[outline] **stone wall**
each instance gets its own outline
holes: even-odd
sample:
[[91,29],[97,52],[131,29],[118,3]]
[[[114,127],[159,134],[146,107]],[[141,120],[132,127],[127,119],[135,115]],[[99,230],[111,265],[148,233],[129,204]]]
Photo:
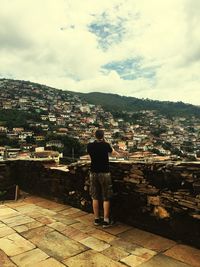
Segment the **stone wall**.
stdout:
[[[200,164],[187,162],[177,163],[141,163],[119,162],[111,162],[111,171],[113,182],[114,195],[112,201],[112,215],[118,220],[167,237],[200,247]],[[32,194],[38,195],[52,199],[75,206],[87,211],[91,212],[91,200],[89,194],[89,163],[70,164],[68,171],[59,170],[50,168],[52,162],[24,161],[7,162],[12,176],[21,189]]]
[[0,201],[6,199],[15,199],[15,177],[11,175],[11,171],[8,165],[3,163],[0,163]]

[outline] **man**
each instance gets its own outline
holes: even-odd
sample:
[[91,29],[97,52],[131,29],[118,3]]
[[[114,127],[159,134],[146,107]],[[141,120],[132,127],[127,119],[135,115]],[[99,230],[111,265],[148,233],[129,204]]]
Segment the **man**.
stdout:
[[90,192],[92,199],[92,203],[94,214],[95,219],[94,221],[94,225],[100,225],[101,223],[99,215],[99,209],[100,199],[103,198],[103,203],[104,219],[102,224],[104,228],[108,227],[112,225],[110,218],[110,200],[112,196],[113,191],[112,190],[112,182],[109,170],[109,152],[115,155],[119,154],[115,151],[114,151],[110,144],[105,141],[104,136],[104,130],[97,130],[95,134],[96,139],[93,143],[89,143],[87,147],[88,154],[90,155],[91,161],[90,185]]

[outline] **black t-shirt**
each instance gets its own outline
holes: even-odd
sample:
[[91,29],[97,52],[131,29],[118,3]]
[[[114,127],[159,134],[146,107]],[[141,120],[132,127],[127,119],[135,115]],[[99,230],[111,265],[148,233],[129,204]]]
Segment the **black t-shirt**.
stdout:
[[91,171],[95,172],[96,173],[105,172],[109,172],[109,157],[108,153],[110,153],[112,152],[112,148],[109,143],[105,142],[101,141],[103,142],[94,141],[93,143],[89,143],[87,147],[87,151],[91,158]]

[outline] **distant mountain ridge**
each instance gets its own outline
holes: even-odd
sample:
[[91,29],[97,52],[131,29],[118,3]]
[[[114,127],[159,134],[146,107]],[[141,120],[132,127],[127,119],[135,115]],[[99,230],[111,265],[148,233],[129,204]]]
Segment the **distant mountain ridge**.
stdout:
[[[107,111],[109,111],[114,114],[122,112],[137,112],[145,110],[153,110],[157,112],[167,116],[180,116],[187,117],[194,116],[200,118],[200,106],[195,106],[191,104],[187,104],[182,102],[178,102],[162,101],[146,99],[141,99],[133,97],[121,96],[117,94],[105,93],[96,92],[88,93],[84,93],[58,89],[48,86],[33,82],[27,81],[20,81],[26,84],[31,84],[45,91],[50,91],[61,98],[68,94],[75,95],[79,97],[82,100],[88,103],[96,105],[100,105]],[[21,80],[19,80],[0,78],[0,91],[1,89],[1,82],[5,80],[12,82],[17,82]]]
[[122,96],[115,94],[95,92],[90,93],[76,93],[81,99],[86,101],[91,104],[100,105],[106,110],[112,112],[121,112],[119,111],[135,112],[145,110],[153,110],[165,115],[172,116],[184,116],[182,117],[195,116],[200,117],[200,106],[195,106],[191,104],[187,104],[182,102],[158,101],[159,100],[142,99],[131,97]]

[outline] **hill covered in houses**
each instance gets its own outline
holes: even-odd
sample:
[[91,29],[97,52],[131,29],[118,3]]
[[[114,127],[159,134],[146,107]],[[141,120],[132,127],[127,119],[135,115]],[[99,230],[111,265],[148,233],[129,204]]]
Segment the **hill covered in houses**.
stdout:
[[54,149],[64,153],[64,156],[74,156],[78,157],[86,153],[85,146],[93,137],[94,132],[97,127],[104,128],[107,140],[112,143],[116,149],[128,151],[130,155],[136,152],[149,157],[153,155],[164,156],[172,159],[190,157],[194,159],[198,158],[200,149],[200,107],[182,103],[165,102],[125,97],[113,94],[93,93],[84,94],[56,89],[48,86],[26,81],[7,79],[0,79],[0,146],[4,147],[6,146],[17,147],[22,151],[32,151],[39,146],[43,146],[48,149]]

